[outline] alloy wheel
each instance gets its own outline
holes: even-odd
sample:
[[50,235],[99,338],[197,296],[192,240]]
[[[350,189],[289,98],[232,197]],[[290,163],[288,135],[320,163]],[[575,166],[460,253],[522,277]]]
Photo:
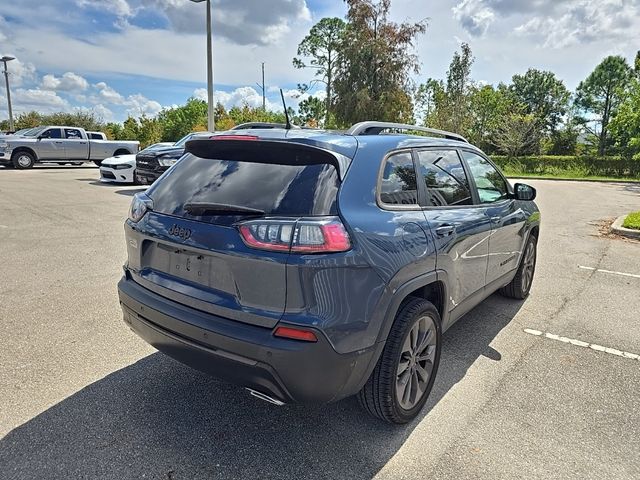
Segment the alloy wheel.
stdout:
[[436,329],[433,319],[428,316],[422,316],[413,325],[404,342],[397,369],[396,386],[396,396],[401,407],[406,410],[410,410],[417,405],[425,393],[433,370],[437,348],[436,344],[437,340]]

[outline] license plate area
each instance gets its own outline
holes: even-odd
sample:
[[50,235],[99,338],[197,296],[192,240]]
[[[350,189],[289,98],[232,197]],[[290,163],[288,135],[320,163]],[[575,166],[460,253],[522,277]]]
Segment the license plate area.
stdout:
[[174,247],[160,243],[154,242],[143,250],[142,268],[163,273],[163,274],[213,289],[230,293],[234,292],[234,286],[232,273],[224,259],[217,256],[181,248]]

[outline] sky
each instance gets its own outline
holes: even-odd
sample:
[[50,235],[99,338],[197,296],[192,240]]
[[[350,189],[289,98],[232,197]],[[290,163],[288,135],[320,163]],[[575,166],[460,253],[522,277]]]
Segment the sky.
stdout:
[[[14,113],[35,110],[46,113],[79,109],[93,111],[105,121],[123,121],[129,115],[155,115],[163,108],[183,104],[191,96],[206,99],[206,45],[205,4],[181,0],[0,0],[0,54],[17,57],[8,64]],[[473,80],[490,83],[508,82],[515,73],[523,73],[530,67],[552,71],[573,90],[606,55],[623,55],[631,62],[640,46],[640,0],[392,0],[391,17],[395,22],[428,20],[428,30],[414,43],[422,71],[414,80],[419,83],[429,78],[444,78],[452,56],[462,42],[469,43],[476,59],[472,71]],[[296,107],[301,98],[296,94],[295,85],[311,80],[312,71],[295,69],[291,63],[298,45],[314,23],[326,16],[344,16],[347,8],[342,0],[212,0],[215,98],[227,107],[244,104],[261,106],[261,63],[265,61],[268,107],[281,110],[278,89],[284,88],[289,106]],[[0,120],[8,117],[5,87],[0,82]]]

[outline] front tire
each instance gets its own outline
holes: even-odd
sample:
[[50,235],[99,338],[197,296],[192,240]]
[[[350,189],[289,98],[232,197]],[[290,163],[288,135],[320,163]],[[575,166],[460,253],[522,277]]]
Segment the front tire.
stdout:
[[530,235],[525,246],[521,262],[514,278],[508,285],[500,289],[500,293],[504,296],[515,299],[523,300],[527,298],[530,292],[534,277],[537,257],[537,239],[534,235]]
[[418,298],[411,298],[403,306],[397,315],[378,363],[367,382],[358,395],[361,406],[372,415],[389,423],[404,424],[415,418],[423,408],[432,389],[439,363],[442,342],[441,321],[438,311],[432,303]]
[[27,169],[32,168],[35,163],[35,159],[34,155],[29,152],[25,151],[21,151],[16,153],[12,156],[12,162],[15,168],[20,169]]

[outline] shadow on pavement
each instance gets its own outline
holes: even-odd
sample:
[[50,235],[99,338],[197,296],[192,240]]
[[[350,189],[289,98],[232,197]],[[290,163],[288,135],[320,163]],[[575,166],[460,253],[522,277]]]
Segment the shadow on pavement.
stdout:
[[499,362],[502,356],[488,345],[517,313],[523,304],[494,295],[452,327],[446,335],[438,377],[423,416],[407,426],[394,427],[367,416],[352,399],[325,406],[292,406],[276,407],[251,397],[242,388],[217,381],[184,366],[159,353],[155,353],[88,386],[10,432],[0,443],[0,462],[4,478],[100,478],[111,479],[138,478],[196,479],[201,478],[372,478],[402,446],[416,425],[466,373],[480,355]]
[[116,190],[115,193],[121,195],[129,196],[133,196],[138,193],[146,191],[148,187],[144,187],[142,188],[128,189],[120,190]]

